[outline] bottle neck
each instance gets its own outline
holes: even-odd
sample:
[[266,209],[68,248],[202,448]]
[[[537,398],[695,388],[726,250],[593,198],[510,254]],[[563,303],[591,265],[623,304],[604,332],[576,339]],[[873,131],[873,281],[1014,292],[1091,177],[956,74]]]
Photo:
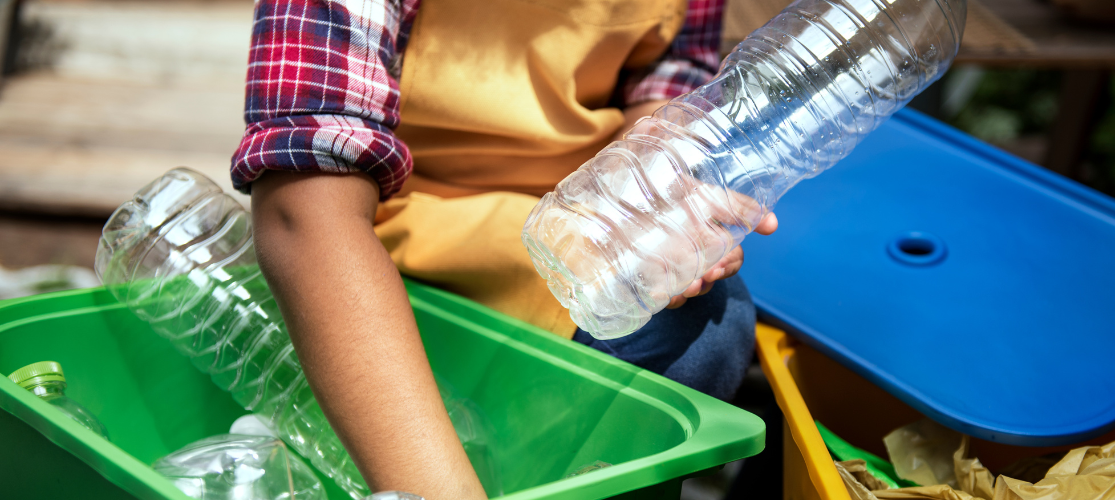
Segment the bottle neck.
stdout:
[[48,381],[26,388],[35,395],[41,398],[48,399],[56,397],[64,396],[64,391],[66,387],[66,383],[62,381]]

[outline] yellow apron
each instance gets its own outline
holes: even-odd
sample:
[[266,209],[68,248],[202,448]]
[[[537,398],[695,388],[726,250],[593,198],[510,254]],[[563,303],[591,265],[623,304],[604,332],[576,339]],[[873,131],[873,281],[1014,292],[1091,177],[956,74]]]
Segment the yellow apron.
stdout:
[[408,145],[414,159],[414,174],[402,190],[410,194],[385,203],[377,216],[376,231],[401,273],[421,279],[568,338],[576,327],[536,272],[519,237],[524,221],[538,198],[606,145],[624,122],[621,110],[605,107],[615,89],[620,68],[646,65],[662,54],[684,21],[686,0],[423,0],[412,30],[400,80],[402,121],[396,133]]

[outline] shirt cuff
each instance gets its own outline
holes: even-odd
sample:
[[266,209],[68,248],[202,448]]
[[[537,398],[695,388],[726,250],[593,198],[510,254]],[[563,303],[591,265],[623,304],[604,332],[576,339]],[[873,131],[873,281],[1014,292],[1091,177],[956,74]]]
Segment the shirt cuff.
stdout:
[[307,172],[353,173],[363,172],[371,176],[379,185],[381,202],[387,200],[399,190],[412,171],[412,158],[406,145],[395,136],[389,128],[377,122],[350,116],[349,115],[303,115],[273,119],[250,125],[232,159],[231,174],[234,187],[241,192],[250,193],[251,183],[268,170]]
[[712,79],[714,73],[686,59],[665,59],[656,63],[643,74],[639,75],[631,75],[624,89],[624,105],[629,106],[655,100],[668,100],[690,92]]

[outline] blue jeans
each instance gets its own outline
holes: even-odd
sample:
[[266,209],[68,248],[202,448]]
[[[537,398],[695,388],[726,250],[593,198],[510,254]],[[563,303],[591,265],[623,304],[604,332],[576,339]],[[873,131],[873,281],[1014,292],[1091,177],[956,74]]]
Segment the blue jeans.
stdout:
[[753,354],[755,330],[755,309],[746,286],[739,276],[718,281],[706,295],[689,299],[681,308],[659,312],[644,326],[633,334],[613,340],[599,340],[578,328],[574,335],[573,340],[723,400],[731,400],[740,386]]

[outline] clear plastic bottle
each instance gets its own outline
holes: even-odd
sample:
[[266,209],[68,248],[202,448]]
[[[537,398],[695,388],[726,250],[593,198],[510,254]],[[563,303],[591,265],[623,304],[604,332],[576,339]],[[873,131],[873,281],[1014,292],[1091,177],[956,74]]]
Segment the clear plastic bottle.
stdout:
[[278,499],[327,500],[324,487],[311,468],[295,455],[291,454],[283,442],[273,437],[248,435],[226,434],[209,437],[192,443],[156,461],[152,466],[155,471],[167,478],[186,495],[197,500],[274,500]]
[[[185,355],[240,404],[260,416],[277,435],[355,498],[369,495],[369,489],[327,421],[308,386],[275,301],[256,263],[249,213],[210,179],[189,169],[177,167],[138,191],[133,199],[121,205],[105,224],[94,269],[113,294]],[[459,434],[473,464],[496,463],[490,434]],[[447,400],[451,415],[481,422],[484,418],[471,407]],[[497,496],[500,489],[497,471],[479,476],[489,494]],[[478,426],[464,426],[477,431]]]
[[395,491],[388,491],[384,492],[381,492],[363,499],[365,500],[424,500],[424,498],[410,493]]
[[107,428],[87,409],[74,400],[66,396],[64,392],[67,385],[62,367],[59,363],[52,361],[41,361],[23,367],[10,374],[8,378],[20,386],[57,408],[82,426],[109,440]]
[[601,340],[631,334],[742,241],[788,189],[834,165],[886,119],[943,74],[958,50],[966,13],[966,0],[798,0],[735,47],[711,82],[657,110],[574,172],[542,199],[527,219],[522,238],[540,274],[579,326]]

